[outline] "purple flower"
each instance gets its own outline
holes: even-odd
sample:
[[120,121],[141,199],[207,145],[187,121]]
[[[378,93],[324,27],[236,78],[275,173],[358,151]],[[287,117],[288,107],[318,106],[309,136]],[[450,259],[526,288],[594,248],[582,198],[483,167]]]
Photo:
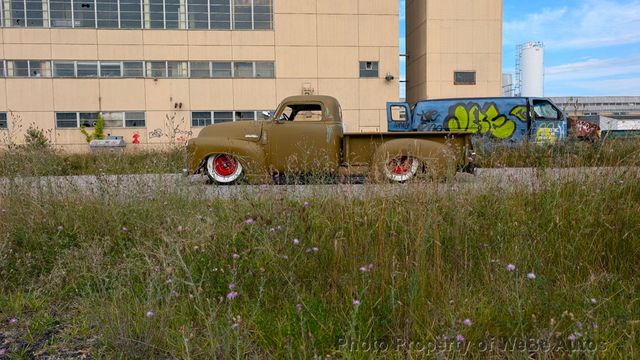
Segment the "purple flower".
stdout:
[[252,225],[254,223],[254,219],[253,218],[250,218],[246,219],[245,223],[248,225]]
[[577,338],[582,337],[583,336],[581,332],[576,332],[575,334]]
[[298,303],[298,304],[295,305],[297,311],[301,311],[302,309],[302,305]]
[[18,322],[17,318],[11,318],[9,321],[10,324],[16,324]]
[[300,243],[299,239],[295,238],[294,238],[292,242],[294,245],[299,245]]
[[238,295],[239,294],[235,291],[230,291],[226,296],[228,300],[232,300],[235,299]]
[[148,319],[150,319],[154,316],[154,312],[150,310],[145,313],[147,314],[145,314]]
[[304,207],[308,207],[309,206],[309,202],[305,201],[303,204]]
[[457,342],[461,343],[465,341],[465,339],[463,335],[457,335],[455,339],[456,339]]
[[576,336],[573,334],[572,334],[567,337],[568,341],[573,342],[576,340]]
[[536,278],[536,277],[535,273],[531,272],[527,274],[527,278],[530,280],[535,280]]
[[577,321],[576,324],[576,326],[578,329],[582,329],[583,325],[581,321]]
[[7,352],[8,351],[4,348],[0,348],[0,356],[4,356]]
[[467,318],[467,320],[466,318],[463,322],[463,326],[464,325],[468,327],[471,327],[472,326],[472,322],[471,320]]
[[367,265],[368,270],[371,271],[373,269],[374,265],[371,263]]
[[507,271],[512,272],[516,270],[516,266],[515,265],[510,263],[506,267]]
[[357,307],[358,306],[362,303],[357,299],[353,299],[352,304]]
[[240,258],[240,255],[236,253],[233,253],[232,256],[233,259],[236,260]]
[[235,289],[235,285],[234,283],[230,283],[228,286],[228,287],[230,290],[234,290]]

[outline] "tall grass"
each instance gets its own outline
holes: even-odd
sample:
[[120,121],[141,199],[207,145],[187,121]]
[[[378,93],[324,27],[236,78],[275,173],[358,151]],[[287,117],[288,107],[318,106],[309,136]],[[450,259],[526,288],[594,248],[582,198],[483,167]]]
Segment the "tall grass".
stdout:
[[[471,191],[459,186],[443,189],[425,184],[405,185],[391,197],[382,193],[389,188],[372,187],[363,197],[344,197],[328,194],[304,198],[281,196],[268,189],[231,200],[202,198],[164,191],[139,193],[133,186],[126,198],[105,192],[87,198],[71,190],[63,194],[13,184],[0,200],[0,347],[17,356],[89,356],[99,358],[309,358],[323,356],[355,358],[418,356],[530,358],[530,351],[540,358],[565,356],[615,358],[638,354],[640,309],[640,190],[636,174],[624,174],[555,183],[543,177],[537,191],[516,187],[508,191],[491,183]],[[194,195],[205,189],[195,185]]]

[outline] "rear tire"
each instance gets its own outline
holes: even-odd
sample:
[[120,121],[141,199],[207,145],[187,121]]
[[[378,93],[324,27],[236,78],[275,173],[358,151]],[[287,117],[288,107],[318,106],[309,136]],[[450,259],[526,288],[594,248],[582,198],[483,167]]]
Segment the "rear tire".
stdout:
[[208,157],[206,161],[206,171],[209,178],[213,183],[224,185],[232,184],[240,180],[243,174],[243,166],[237,158],[231,155],[225,154],[215,154]]
[[413,156],[408,156],[404,155],[402,156],[398,156],[387,161],[383,166],[382,173],[387,180],[394,183],[403,183],[411,180],[416,177],[417,174],[421,167],[421,162]]

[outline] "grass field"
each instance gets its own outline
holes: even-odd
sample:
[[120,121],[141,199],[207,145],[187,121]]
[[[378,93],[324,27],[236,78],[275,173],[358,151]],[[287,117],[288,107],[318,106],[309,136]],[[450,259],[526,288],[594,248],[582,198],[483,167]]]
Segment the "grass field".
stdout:
[[[541,188],[534,192],[525,188],[508,191],[490,184],[478,192],[436,191],[433,187],[409,184],[407,193],[389,198],[375,193],[360,199],[327,197],[288,199],[268,193],[231,200],[197,200],[164,192],[135,192],[126,197],[114,196],[108,190],[88,198],[76,193],[52,194],[45,188],[36,192],[27,185],[9,187],[0,201],[0,355],[12,358],[177,358],[368,358],[430,357],[461,358],[528,358],[531,352],[539,358],[632,358],[640,352],[640,185],[633,175],[608,176],[560,184],[541,178]],[[175,163],[169,155],[159,166]]]

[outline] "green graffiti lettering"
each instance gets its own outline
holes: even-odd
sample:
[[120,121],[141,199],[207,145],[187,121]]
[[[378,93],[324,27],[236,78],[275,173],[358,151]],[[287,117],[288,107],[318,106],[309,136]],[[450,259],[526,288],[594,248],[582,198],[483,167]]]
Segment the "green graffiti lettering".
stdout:
[[516,128],[515,122],[507,118],[507,116],[499,113],[495,103],[487,103],[483,109],[476,103],[459,103],[449,108],[449,115],[444,122],[450,131],[457,132],[475,132],[483,135],[489,132],[494,138],[505,139],[512,137],[515,132]]
[[527,122],[527,118],[526,111],[527,113],[526,106],[519,105],[511,109],[510,114],[514,116],[523,122]]

